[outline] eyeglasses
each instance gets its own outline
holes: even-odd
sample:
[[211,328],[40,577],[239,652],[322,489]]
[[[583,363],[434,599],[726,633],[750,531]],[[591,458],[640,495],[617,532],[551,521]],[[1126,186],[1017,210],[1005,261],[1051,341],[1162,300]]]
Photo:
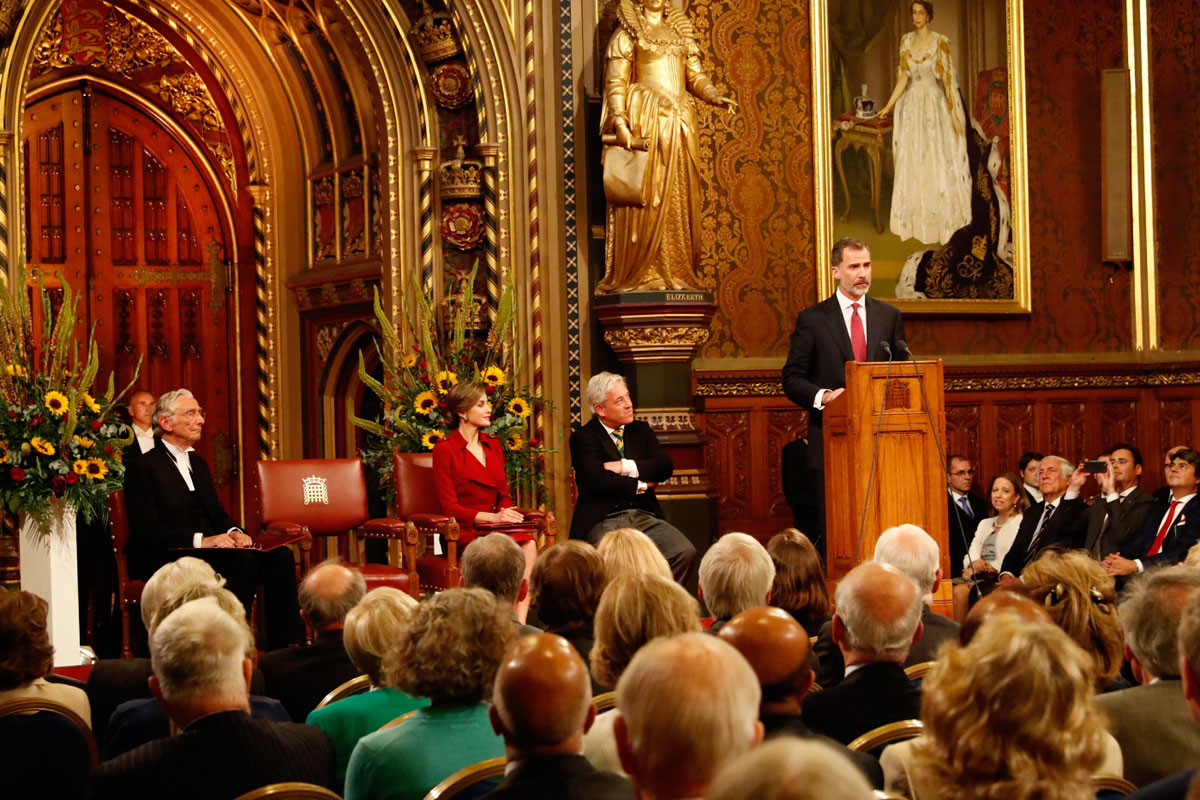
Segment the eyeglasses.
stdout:
[[189,420],[199,418],[203,419],[206,416],[203,408],[198,408],[194,409],[190,409],[185,412],[175,412],[177,416],[181,416],[184,418]]

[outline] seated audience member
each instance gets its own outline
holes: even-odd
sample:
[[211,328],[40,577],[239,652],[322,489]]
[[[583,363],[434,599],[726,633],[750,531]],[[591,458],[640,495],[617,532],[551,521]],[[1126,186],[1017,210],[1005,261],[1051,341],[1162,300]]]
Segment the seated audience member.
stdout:
[[495,679],[492,705],[489,713],[493,729],[504,738],[508,769],[500,786],[485,796],[491,800],[527,800],[531,798],[582,798],[626,800],[634,797],[629,781],[611,772],[596,770],[582,754],[583,734],[595,719],[586,665],[566,640],[553,634],[538,634],[519,638],[509,649]]
[[802,704],[802,717],[811,729],[846,744],[862,734],[887,723],[919,717],[920,689],[907,679],[902,666],[912,645],[922,634],[922,594],[915,584],[895,567],[877,562],[865,562],[849,572],[837,586],[831,636],[842,657],[846,674],[842,681],[829,689],[807,695]]
[[1109,573],[1116,576],[1125,576],[1141,572],[1150,567],[1181,563],[1191,547],[1200,542],[1200,502],[1197,490],[1200,485],[1200,452],[1183,448],[1175,453],[1167,473],[1167,485],[1172,495],[1152,507],[1146,515],[1140,533],[1130,538],[1119,554],[1114,553],[1106,556],[1103,563]]
[[[919,588],[922,596],[921,622],[922,630],[903,661],[903,667],[934,660],[943,642],[958,640],[959,624],[931,610],[930,602],[942,579],[940,565],[940,551],[936,541],[918,526],[907,524],[886,529],[877,540],[874,552],[874,561],[896,568]],[[845,671],[840,650],[833,640],[831,623],[823,626],[814,649],[818,658],[817,682],[823,688],[834,686],[842,680]]]
[[845,756],[852,752],[819,740],[798,740],[787,736],[769,741],[729,762],[715,777],[706,796],[707,800],[848,800],[872,800],[874,794],[869,783]]
[[1026,595],[1015,591],[1002,589],[997,590],[982,598],[972,607],[960,631],[960,644],[965,645],[969,644],[975,634],[985,621],[1000,614],[1010,614],[1028,622],[1042,622],[1053,625],[1053,621],[1043,605],[1036,603]]
[[1081,465],[1074,467],[1066,458],[1050,455],[1040,461],[1039,478],[1043,499],[1025,511],[1017,533],[1001,565],[1000,585],[1021,576],[1023,568],[1048,547],[1072,548],[1082,546],[1086,534],[1087,506],[1079,494],[1088,478]]
[[[531,579],[532,605],[546,631],[563,637],[578,651],[585,664],[589,663],[590,654],[594,644],[594,621],[601,595],[608,582],[607,572],[603,560],[595,548],[581,541],[569,540],[544,551],[535,563]],[[593,693],[606,691],[592,680]]]
[[1056,625],[1061,628],[1094,659],[1097,688],[1103,691],[1129,687],[1127,683],[1119,674],[1124,654],[1124,636],[1117,612],[1114,582],[1099,563],[1093,560],[1082,550],[1065,551],[1049,550],[1025,567],[1022,577],[1023,588],[1033,601],[1043,604]]
[[708,630],[714,634],[733,616],[749,608],[767,605],[775,575],[774,566],[765,548],[755,538],[743,533],[727,533],[719,538],[708,550],[702,560],[699,570],[700,597],[715,619]]
[[512,609],[514,619],[518,624],[518,636],[542,632],[538,628],[521,622],[519,612],[522,607],[527,611],[529,584],[525,576],[525,555],[520,545],[505,533],[495,532],[474,540],[471,548],[464,553],[461,564],[462,572],[461,579],[463,587],[484,589],[492,593],[501,604]]
[[672,579],[671,569],[667,561],[652,540],[641,531],[631,528],[618,528],[607,532],[596,549],[604,562],[609,581],[625,575],[638,574],[652,574]]
[[569,444],[577,491],[577,497],[569,537],[598,545],[610,530],[623,527],[634,527],[650,537],[668,562],[676,580],[685,586],[694,586],[697,555],[695,547],[682,532],[665,520],[654,487],[672,477],[674,466],[649,424],[634,418],[634,407],[624,378],[612,373],[602,372],[590,377],[587,388],[587,400],[593,414],[592,420],[570,434]]
[[1172,495],[1172,491],[1168,479],[1175,455],[1181,451],[1188,449],[1195,449],[1188,445],[1176,445],[1169,448],[1163,455],[1163,478],[1164,484],[1157,489],[1152,495],[1156,503],[1163,503],[1168,501]]
[[[595,622],[596,641],[591,656],[591,672],[594,680],[604,687],[614,687],[637,651],[648,642],[656,638],[701,630],[698,603],[684,589],[670,578],[647,574],[620,577],[610,582],[602,595]],[[584,754],[595,767],[605,770],[621,771],[613,733],[614,711],[607,711],[598,715],[593,726],[585,735]]]
[[994,579],[999,574],[1003,560],[1019,529],[1023,513],[1029,507],[1025,495],[1019,488],[1021,479],[1012,473],[1001,473],[991,480],[988,495],[988,515],[980,519],[975,526],[966,557],[961,565],[952,564],[952,570],[961,569],[961,579],[956,579],[953,588],[955,620],[961,623],[969,610],[971,591],[979,582]]
[[792,736],[823,741],[853,761],[855,765],[875,787],[882,788],[882,775],[877,759],[867,754],[850,751],[833,740],[813,733],[801,720],[801,706],[803,698],[813,684],[814,674],[809,665],[810,653],[808,635],[797,621],[780,608],[760,607],[741,612],[722,628],[718,636],[736,648],[752,667],[760,683],[762,694],[759,718],[763,725],[766,740],[781,736]]
[[7,590],[0,589],[0,702],[29,698],[44,699],[64,704],[91,726],[91,712],[86,693],[77,687],[46,681],[53,671],[54,648],[51,642],[48,626],[48,603],[37,595],[19,589]]
[[392,587],[379,587],[368,593],[346,616],[343,638],[345,650],[358,670],[370,678],[371,687],[369,691],[341,699],[309,713],[306,722],[321,729],[333,744],[337,757],[337,781],[340,789],[343,783],[351,754],[360,738],[378,730],[385,724],[408,712],[428,705],[428,699],[413,697],[386,683],[382,670],[382,658],[389,649],[396,644],[409,624],[418,606],[417,601],[408,594]]
[[975,469],[971,461],[963,455],[952,454],[947,457],[947,505],[948,517],[947,540],[951,573],[956,573],[965,562],[969,544],[981,520],[986,519],[991,506],[990,500],[986,500],[973,490],[975,483]]
[[1121,753],[1094,704],[1092,660],[1057,627],[1043,623],[1031,623],[1003,613],[984,622],[968,646],[949,646],[925,679],[921,718],[925,725],[924,735],[886,747],[881,756],[887,790],[915,798],[994,798],[1083,800],[1096,797],[1088,779],[1097,771],[1121,775]]
[[1111,731],[1121,747],[1125,766],[1125,777],[1137,785],[1142,786],[1200,763],[1200,725],[1189,714],[1183,695],[1178,644],[1179,623],[1188,601],[1200,586],[1200,569],[1177,566],[1152,571],[1133,580],[1121,599],[1118,611],[1125,633],[1125,654],[1139,685],[1098,696],[1097,705],[1108,717]]
[[361,573],[335,562],[325,562],[311,569],[301,582],[298,591],[301,618],[313,629],[315,637],[312,645],[285,648],[265,653],[258,662],[266,682],[266,694],[281,700],[294,722],[303,722],[325,695],[338,686],[359,674],[343,646],[343,632],[346,616],[365,596],[365,582]]
[[1093,559],[1100,560],[1113,553],[1119,553],[1127,542],[1140,533],[1147,515],[1154,506],[1154,497],[1142,491],[1138,484],[1142,471],[1142,456],[1139,449],[1132,444],[1118,443],[1111,448],[1107,472],[1096,475],[1100,493],[1088,513],[1087,533],[1083,547]]
[[[487,704],[497,669],[517,631],[511,603],[500,604],[486,589],[448,589],[423,602],[396,644],[383,659],[384,681],[413,696],[428,697],[431,703],[400,724],[364,737],[353,750],[346,775],[345,796],[349,800],[420,800],[442,780],[461,769],[480,761],[504,755],[504,741],[491,730]],[[477,538],[471,548],[478,548],[482,540]]]
[[1040,463],[1044,456],[1040,452],[1030,451],[1022,454],[1019,461],[1017,474],[1021,476],[1023,483],[1021,488],[1026,497],[1028,506],[1032,506],[1043,501],[1043,497],[1040,487]]
[[[107,761],[144,744],[171,735],[170,722],[163,708],[152,697],[129,700],[118,705],[107,722],[104,738],[100,740],[100,759]],[[150,625],[151,636],[158,624],[176,609],[191,601],[207,597],[214,598],[220,607],[246,629],[247,636],[251,636],[244,610],[235,596],[225,588],[209,583],[191,583],[180,586],[160,603]],[[291,720],[285,708],[278,700],[255,693],[253,679],[249,703],[251,716],[269,721],[286,722]],[[253,662],[258,651],[252,646],[245,655]]]
[[767,549],[775,568],[775,577],[771,590],[771,604],[788,612],[803,626],[808,636],[816,636],[823,624],[831,619],[832,610],[820,556],[807,536],[794,528],[789,528],[773,536],[768,542]]
[[[126,701],[136,699],[152,699],[148,684],[152,670],[149,658],[114,659],[97,660],[88,674],[86,688],[92,711],[93,728],[99,741],[103,741],[105,726],[116,707]],[[224,586],[224,581],[206,561],[188,556],[184,556],[159,568],[146,582],[138,608],[144,628],[148,632],[155,614],[165,599],[180,586],[191,583],[209,583],[216,586]],[[255,670],[253,691],[262,693],[262,674]]]
[[701,632],[652,640],[635,655],[618,682],[616,693],[617,715],[613,729],[621,762],[641,800],[703,797],[714,775],[728,762],[759,744],[764,731],[758,716],[761,694],[757,678],[745,659],[730,644]]
[[168,715],[176,735],[150,742],[111,761],[100,763],[93,775],[91,798],[207,800],[231,799],[256,788],[276,782],[299,781],[330,787],[334,785],[334,756],[331,744],[321,732],[309,726],[256,719],[249,715],[248,693],[252,662],[245,655],[253,646],[246,624],[233,619],[213,598],[203,598],[182,605],[157,625],[150,642],[154,674],[150,680],[151,690]]
[[131,579],[145,579],[173,557],[172,549],[196,547],[195,538],[201,540],[194,554],[213,565],[246,609],[251,609],[256,587],[261,585],[268,648],[275,649],[303,640],[296,606],[295,561],[290,549],[282,546],[269,550],[252,550],[253,542],[222,507],[208,464],[193,450],[201,436],[205,420],[204,411],[190,391],[182,389],[162,394],[155,407],[156,446],[127,465],[124,489],[131,537],[126,551]]

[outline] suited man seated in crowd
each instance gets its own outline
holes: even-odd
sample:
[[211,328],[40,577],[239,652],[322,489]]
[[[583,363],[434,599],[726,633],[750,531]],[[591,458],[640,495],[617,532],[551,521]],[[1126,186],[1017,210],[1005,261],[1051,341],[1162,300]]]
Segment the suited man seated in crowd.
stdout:
[[519,636],[541,633],[540,628],[520,622],[517,606],[528,597],[529,583],[524,576],[525,556],[520,546],[507,534],[495,532],[475,540],[463,556],[461,568],[461,583],[463,587],[484,589],[492,593],[500,604],[513,610],[513,619],[517,624]]
[[593,419],[571,434],[569,443],[578,494],[570,531],[570,539],[584,539],[596,546],[609,530],[627,527],[641,531],[651,538],[667,560],[677,581],[694,591],[697,554],[695,548],[683,533],[665,520],[654,490],[656,485],[669,479],[673,473],[673,465],[648,423],[634,419],[634,408],[624,377],[601,371],[588,381],[587,398],[593,412]]
[[[1193,591],[1186,604],[1179,626],[1177,644],[1180,656],[1180,669],[1183,694],[1187,710],[1193,719],[1200,722],[1200,592]],[[1200,762],[1193,761],[1192,767],[1153,783],[1128,796],[1130,800],[1184,800],[1191,795],[1188,788],[1193,785],[1199,770]]]
[[150,689],[166,713],[176,734],[144,745],[113,760],[101,763],[93,774],[92,798],[124,800],[174,798],[181,800],[230,800],[258,787],[277,782],[300,781],[331,787],[334,779],[334,749],[321,731],[309,726],[265,721],[250,716],[248,699],[251,662],[246,655],[253,645],[248,628],[223,610],[212,597],[188,602],[160,621],[150,642],[154,674],[150,680]]
[[809,638],[804,628],[787,612],[775,607],[758,607],[742,611],[720,630],[719,637],[733,646],[746,658],[759,680],[762,693],[759,718],[764,727],[764,737],[768,740],[781,736],[792,736],[825,742],[853,762],[874,787],[882,788],[883,776],[877,759],[868,754],[851,751],[829,738],[817,735],[805,725],[801,717],[802,700],[814,682],[814,674],[810,666]]
[[727,762],[759,744],[764,728],[758,718],[761,693],[757,678],[747,661],[728,643],[704,633],[689,633],[650,641],[637,652],[619,680],[616,691],[617,716],[613,726],[621,765],[632,780],[639,800],[669,800],[704,796],[713,777]]
[[1187,445],[1177,444],[1167,449],[1162,458],[1163,470],[1163,485],[1156,489],[1153,495],[1155,503],[1169,500],[1171,493],[1171,487],[1169,486],[1168,479],[1175,455],[1179,452],[1186,449],[1194,449]]
[[963,563],[979,522],[989,515],[989,503],[973,491],[975,471],[971,461],[964,456],[952,455],[947,458],[948,488],[948,520],[949,526],[947,539],[952,569],[956,569]]
[[341,684],[357,676],[358,671],[343,646],[343,631],[347,614],[363,599],[366,590],[364,577],[358,570],[348,568],[335,561],[327,561],[310,570],[301,582],[298,591],[301,618],[312,628],[315,638],[311,645],[282,648],[264,654],[258,663],[266,681],[266,693],[282,702],[294,722],[304,722],[308,715],[327,694]]
[[[99,739],[101,760],[110,760],[151,741],[171,735],[170,722],[163,708],[152,697],[132,699],[118,705],[107,722],[103,738]],[[249,632],[244,610],[237,598],[228,590],[211,582],[195,582],[181,585],[162,601],[151,622],[150,631],[152,636],[158,624],[176,609],[189,602],[203,598],[213,598],[224,611],[236,620]],[[255,669],[252,675],[249,705],[251,716],[269,721],[288,722],[290,718],[284,706],[276,699],[264,696],[255,689],[255,682],[262,684],[262,675]],[[258,654],[253,645],[246,655],[253,662]]]
[[1139,534],[1129,540],[1120,553],[1109,554],[1102,563],[1109,574],[1120,577],[1142,572],[1150,567],[1181,563],[1187,555],[1188,550],[1200,540],[1200,506],[1197,490],[1200,485],[1200,452],[1184,448],[1175,453],[1167,477],[1167,483],[1172,495],[1153,507],[1146,516]]
[[1110,554],[1120,552],[1125,543],[1141,531],[1146,517],[1154,504],[1152,496],[1141,490],[1138,484],[1143,470],[1143,460],[1140,450],[1132,444],[1118,443],[1112,447],[1107,458],[1108,468],[1106,472],[1095,474],[1100,493],[1087,514],[1087,531],[1083,547],[1095,558],[1101,560]]
[[1043,500],[1024,511],[1020,527],[1002,563],[999,584],[1003,586],[1019,577],[1022,569],[1048,547],[1056,545],[1069,548],[1081,547],[1086,533],[1086,506],[1079,494],[1088,478],[1081,465],[1074,467],[1067,459],[1050,454],[1041,460],[1039,468],[1040,489],[1043,495]]
[[256,585],[262,585],[268,648],[273,649],[303,640],[296,607],[295,561],[289,548],[280,547],[264,551],[249,549],[254,543],[221,506],[208,464],[193,450],[201,437],[205,420],[204,410],[189,390],[183,388],[160,395],[153,415],[159,435],[154,448],[128,464],[125,479],[125,502],[131,530],[127,554],[131,579],[146,579],[158,568],[178,555],[171,550],[196,548],[191,554],[211,563],[246,609],[251,609]]
[[[933,611],[930,606],[932,595],[941,583],[940,550],[936,541],[918,526],[907,524],[886,529],[877,540],[873,556],[874,561],[895,567],[918,587],[922,596],[921,633],[909,650],[902,666],[909,666],[934,660],[942,644],[947,641],[957,641],[959,634],[959,623]],[[817,682],[823,688],[832,687],[841,681],[845,672],[841,651],[834,641],[832,620],[821,627],[814,649],[818,658]]]
[[630,800],[634,797],[630,781],[614,773],[598,770],[582,755],[584,733],[592,726],[595,715],[586,665],[568,641],[556,635],[543,633],[521,637],[510,647],[496,675],[489,715],[493,729],[504,738],[508,769],[500,786],[485,796],[491,800],[526,800],[530,798],[577,798],[581,800]]
[[844,744],[877,727],[895,721],[920,718],[920,689],[907,679],[902,666],[913,642],[922,637],[922,591],[895,567],[877,562],[865,562],[849,572],[837,586],[831,634],[845,665],[845,677],[835,686],[806,696],[802,705],[802,715],[809,727]]
[[780,737],[738,757],[721,770],[713,782],[706,800],[746,800],[750,798],[767,798],[774,800],[872,800],[875,796],[870,784],[845,756],[846,749],[837,750],[823,741]]
[[1126,640],[1125,653],[1139,686],[1098,695],[1097,704],[1107,715],[1112,733],[1120,745],[1124,760],[1124,776],[1137,785],[1142,786],[1200,763],[1200,724],[1190,716],[1183,696],[1178,645],[1179,624],[1188,601],[1200,586],[1200,568],[1177,566],[1152,571],[1131,581],[1118,609]]
[[775,575],[774,563],[764,547],[755,538],[743,533],[727,533],[719,538],[707,551],[700,564],[699,573],[700,599],[704,602],[715,619],[708,631],[715,634],[734,616],[747,609],[765,605],[769,602]]

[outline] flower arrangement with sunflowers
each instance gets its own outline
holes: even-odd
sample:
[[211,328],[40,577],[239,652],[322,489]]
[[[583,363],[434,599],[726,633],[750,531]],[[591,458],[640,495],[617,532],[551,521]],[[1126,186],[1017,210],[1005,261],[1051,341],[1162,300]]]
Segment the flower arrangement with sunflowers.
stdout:
[[[56,317],[45,289],[40,290],[43,324],[38,348],[33,347],[32,320],[25,291],[17,291],[15,299],[6,288],[0,287],[0,408],[0,509],[31,515],[44,531],[53,502],[70,502],[85,522],[103,517],[107,493],[122,487],[124,468],[121,462],[121,449],[132,441],[132,430],[111,412],[114,404],[112,375],[106,393],[94,395],[93,384],[98,368],[98,349],[91,335],[83,354],[73,338],[76,298],[64,282],[63,299]],[[18,269],[10,279],[24,287],[24,271]]]
[[350,414],[351,421],[368,433],[362,454],[365,463],[380,476],[380,487],[387,502],[393,500],[392,457],[395,452],[428,452],[452,431],[445,423],[445,395],[457,382],[468,380],[483,384],[494,413],[487,432],[497,436],[504,450],[507,479],[520,505],[539,506],[546,500],[542,462],[543,454],[554,451],[531,431],[536,414],[549,407],[548,401],[517,384],[513,378],[521,373],[520,349],[512,344],[515,325],[515,295],[511,285],[503,292],[494,321],[485,339],[476,335],[473,321],[475,272],[474,268],[457,293],[435,311],[415,281],[413,291],[417,299],[417,318],[408,320],[412,345],[405,347],[375,294],[374,308],[384,342],[378,355],[383,368],[383,382],[371,376],[360,353],[359,377],[381,399],[383,415],[372,422]]

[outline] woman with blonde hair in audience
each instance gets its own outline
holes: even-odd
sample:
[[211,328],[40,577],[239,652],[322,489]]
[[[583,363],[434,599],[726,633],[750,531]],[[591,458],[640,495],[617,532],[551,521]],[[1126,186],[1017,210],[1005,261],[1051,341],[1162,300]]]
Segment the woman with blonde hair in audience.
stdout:
[[[615,687],[621,675],[639,649],[654,638],[701,631],[699,603],[675,582],[668,571],[666,577],[654,574],[625,575],[611,580],[601,598],[595,621],[595,643],[591,656],[591,670],[594,680],[604,687]],[[598,715],[591,729],[585,734],[583,755],[598,769],[622,773],[613,732],[614,712],[607,711]]]
[[83,689],[45,680],[53,672],[55,651],[50,639],[48,624],[48,603],[40,597],[22,590],[0,590],[0,702],[31,698],[53,701],[68,707],[90,727],[91,716],[88,698]]
[[1102,691],[1111,691],[1129,687],[1128,682],[1119,675],[1124,656],[1124,634],[1117,611],[1114,580],[1101,565],[1082,550],[1067,551],[1051,549],[1044,552],[1022,570],[1021,581],[1024,592],[1036,602],[1042,603],[1055,623],[1061,628],[1095,660],[1097,688]]
[[606,533],[597,548],[605,566],[610,581],[622,576],[634,574],[649,574],[674,579],[669,564],[652,540],[642,531],[631,528],[618,528]]
[[1098,772],[1121,775],[1123,766],[1119,745],[1107,731],[1105,720],[1094,704],[1094,661],[1058,627],[1003,613],[984,622],[968,646],[947,645],[923,682],[922,717],[925,727],[922,736],[887,747],[881,757],[886,789],[919,800],[1003,798],[1010,800],[1089,800],[1095,796],[1089,777]]
[[825,580],[825,576],[820,557],[812,543],[805,535],[795,528],[788,528],[772,536],[767,545],[767,550],[774,564],[776,572],[771,591],[770,604],[786,611],[802,625],[810,637],[817,635],[822,625],[831,619],[832,607]]
[[347,697],[310,712],[305,722],[321,729],[333,744],[337,760],[337,777],[340,785],[344,782],[351,754],[359,739],[406,713],[428,705],[428,699],[414,697],[385,681],[382,666],[383,657],[400,639],[418,607],[418,602],[407,593],[392,587],[379,587],[369,592],[345,617],[343,643],[347,654],[358,670],[369,678],[370,686],[367,691]]
[[518,629],[511,608],[502,606],[490,591],[474,588],[446,590],[422,602],[397,642],[383,657],[381,681],[414,696],[429,698],[430,706],[418,709],[401,724],[363,737],[352,752],[345,779],[346,800],[421,800],[438,783],[464,767],[505,754],[504,740],[491,728],[487,704],[498,667]]

